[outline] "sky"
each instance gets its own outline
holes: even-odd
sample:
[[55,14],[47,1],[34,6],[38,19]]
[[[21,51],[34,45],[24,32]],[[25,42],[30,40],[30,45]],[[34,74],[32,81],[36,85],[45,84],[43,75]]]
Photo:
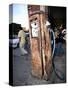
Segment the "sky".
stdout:
[[9,23],[16,23],[21,24],[22,27],[26,27],[27,30],[29,28],[28,17],[28,10],[27,5],[21,4],[11,4],[9,7]]

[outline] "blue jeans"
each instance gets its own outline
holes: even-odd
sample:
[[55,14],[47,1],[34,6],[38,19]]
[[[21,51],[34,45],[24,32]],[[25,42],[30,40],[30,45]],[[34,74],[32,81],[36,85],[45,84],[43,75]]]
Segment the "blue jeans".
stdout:
[[55,51],[55,55],[57,55],[64,54],[64,50],[62,46],[62,43],[60,41],[56,46]]

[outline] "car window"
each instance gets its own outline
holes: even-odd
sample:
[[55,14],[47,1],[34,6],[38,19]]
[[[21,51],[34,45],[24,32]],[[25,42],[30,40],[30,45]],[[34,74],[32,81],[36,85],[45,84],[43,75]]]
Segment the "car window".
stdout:
[[16,35],[11,35],[10,34],[9,39],[17,39],[19,37]]

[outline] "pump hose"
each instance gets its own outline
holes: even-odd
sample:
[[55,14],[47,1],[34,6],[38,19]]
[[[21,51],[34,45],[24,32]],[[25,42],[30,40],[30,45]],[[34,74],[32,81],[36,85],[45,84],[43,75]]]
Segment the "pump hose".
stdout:
[[55,73],[60,80],[65,80],[64,76],[64,72],[63,74],[62,71],[56,68],[54,61],[54,57],[52,60],[53,69]]
[[53,69],[57,77],[61,80],[65,80],[64,73],[62,73],[62,71],[58,69],[57,68],[55,65],[54,61],[55,55],[54,56],[55,48],[55,36],[53,30],[50,31],[53,36],[53,43],[54,47],[53,45],[52,56],[52,63]]

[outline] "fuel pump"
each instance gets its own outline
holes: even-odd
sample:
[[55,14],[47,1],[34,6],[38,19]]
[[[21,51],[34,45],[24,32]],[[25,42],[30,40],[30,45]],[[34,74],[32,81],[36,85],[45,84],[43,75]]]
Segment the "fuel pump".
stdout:
[[34,12],[30,15],[29,20],[30,30],[29,28],[30,39],[31,53],[31,57],[32,59],[31,60],[32,64],[31,62],[32,66],[32,75],[39,78],[43,78],[47,80],[50,76],[50,75],[52,68],[52,57],[51,46],[50,42],[52,42],[50,40],[49,31],[48,31],[46,26],[45,25],[45,13],[41,11],[38,11]]

